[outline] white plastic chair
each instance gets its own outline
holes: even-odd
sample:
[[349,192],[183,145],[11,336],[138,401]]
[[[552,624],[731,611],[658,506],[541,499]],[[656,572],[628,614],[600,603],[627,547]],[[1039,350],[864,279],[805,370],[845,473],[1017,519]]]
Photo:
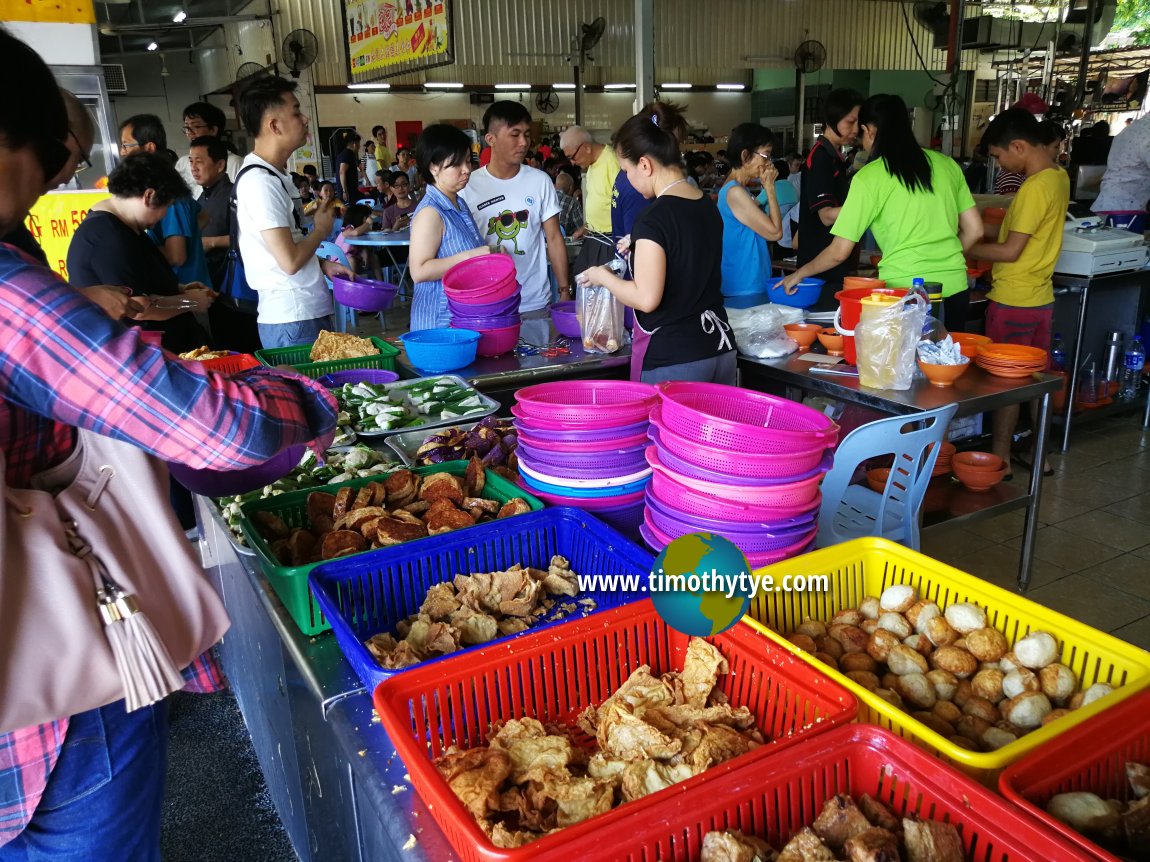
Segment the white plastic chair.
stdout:
[[[901,543],[917,551],[920,546],[919,511],[950,421],[958,409],[956,404],[921,413],[883,418],[855,429],[840,443],[834,455],[834,465],[821,484],[822,498],[816,546],[822,548],[860,537],[877,536]],[[884,492],[880,494],[863,484],[850,484],[858,466],[868,460],[890,454],[895,456]]]
[[355,202],[359,205],[362,205],[374,209],[377,205],[376,199],[371,198],[364,198]]

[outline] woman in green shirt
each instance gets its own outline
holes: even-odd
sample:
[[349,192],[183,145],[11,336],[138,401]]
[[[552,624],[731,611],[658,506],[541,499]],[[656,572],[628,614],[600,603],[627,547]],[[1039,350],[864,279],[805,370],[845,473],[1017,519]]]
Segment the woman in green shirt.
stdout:
[[790,293],[802,279],[814,276],[846,261],[865,232],[870,228],[883,253],[878,275],[891,287],[911,287],[914,277],[942,284],[946,327],[959,332],[965,327],[968,298],[965,252],[982,238],[983,226],[959,165],[951,158],[931,150],[924,150],[914,138],[906,103],[897,95],[873,95],[862,104],[859,116],[863,144],[871,160],[854,176],[848,195],[832,230],[835,239],[821,254],[782,282]]

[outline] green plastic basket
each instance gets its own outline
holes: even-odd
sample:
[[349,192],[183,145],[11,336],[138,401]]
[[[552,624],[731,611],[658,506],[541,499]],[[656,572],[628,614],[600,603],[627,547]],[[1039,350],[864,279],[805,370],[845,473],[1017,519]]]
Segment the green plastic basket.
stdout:
[[263,349],[255,352],[255,356],[263,365],[271,367],[285,365],[293,366],[300,373],[313,378],[318,378],[330,373],[346,370],[368,368],[395,371],[395,362],[399,352],[397,348],[382,339],[373,336],[369,339],[381,352],[377,355],[349,359],[315,362],[310,361],[310,354],[313,344],[301,345],[291,347]]
[[[382,482],[388,474],[358,479],[347,482],[306,489],[250,502],[242,507],[241,527],[251,549],[255,552],[270,583],[303,634],[314,635],[330,630],[330,626],[311,594],[308,583],[308,575],[319,563],[296,566],[282,566],[271,551],[269,546],[250,519],[255,512],[264,511],[277,515],[291,528],[309,528],[306,500],[310,494],[317,491],[336,493],[342,487],[359,488],[373,481]],[[523,498],[533,511],[543,509],[543,502],[487,469],[485,486],[481,496],[503,504],[515,497]],[[426,467],[415,468],[411,471],[420,476],[443,472],[462,477],[466,473],[467,461],[455,461]],[[360,552],[388,554],[389,548]],[[410,549],[411,541],[393,547]],[[431,536],[414,542],[434,541],[437,537]]]

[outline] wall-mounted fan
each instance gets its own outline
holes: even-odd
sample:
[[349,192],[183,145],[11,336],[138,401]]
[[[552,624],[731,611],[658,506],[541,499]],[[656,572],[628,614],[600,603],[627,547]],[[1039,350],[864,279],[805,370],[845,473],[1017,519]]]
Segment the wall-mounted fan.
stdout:
[[256,62],[246,62],[237,67],[236,82],[240,83],[246,82],[254,77],[268,74],[266,67]]
[[285,38],[282,46],[281,59],[287,66],[292,77],[299,78],[302,71],[313,65],[318,57],[318,41],[314,33],[306,29],[297,29],[288,34]]
[[795,51],[794,60],[796,70],[806,74],[817,72],[825,65],[827,58],[826,48],[821,42],[814,40],[808,40],[801,43]]
[[597,17],[592,22],[580,24],[580,33],[574,39],[577,48],[578,58],[575,68],[575,121],[577,125],[582,123],[583,79],[583,69],[587,61],[595,59],[590,56],[590,52],[601,40],[608,25],[604,17]]
[[946,2],[931,2],[931,0],[920,0],[913,6],[913,14],[916,21],[932,33],[936,48],[940,45],[945,46],[948,39],[950,24],[950,12]]
[[556,90],[550,86],[547,90],[537,93],[535,97],[535,106],[541,113],[548,114],[552,113],[558,108],[559,102],[559,98]]

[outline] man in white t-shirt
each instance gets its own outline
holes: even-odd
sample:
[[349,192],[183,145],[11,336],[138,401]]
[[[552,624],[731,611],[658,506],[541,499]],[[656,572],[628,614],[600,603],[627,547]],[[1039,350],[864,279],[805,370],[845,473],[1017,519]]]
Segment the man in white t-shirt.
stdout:
[[308,120],[301,112],[294,82],[272,75],[256,80],[240,94],[240,111],[245,127],[256,141],[236,182],[238,240],[247,282],[258,295],[258,326],[264,349],[313,343],[321,330],[331,329],[332,300],[323,275],[352,275],[346,267],[331,261],[320,262],[315,254],[321,242],[332,231],[334,201],[316,208],[312,232],[305,235],[301,226],[302,206],[298,191],[287,171],[287,159],[306,141]]
[[497,244],[515,260],[518,279],[522,287],[520,310],[524,314],[549,308],[551,296],[547,264],[549,260],[556,277],[561,299],[570,299],[570,282],[567,255],[559,224],[560,204],[551,178],[544,172],[522,163],[529,143],[530,114],[520,102],[498,101],[489,107],[484,116],[485,140],[493,151],[490,164],[472,173],[460,196],[467,204],[482,236],[493,246]]

